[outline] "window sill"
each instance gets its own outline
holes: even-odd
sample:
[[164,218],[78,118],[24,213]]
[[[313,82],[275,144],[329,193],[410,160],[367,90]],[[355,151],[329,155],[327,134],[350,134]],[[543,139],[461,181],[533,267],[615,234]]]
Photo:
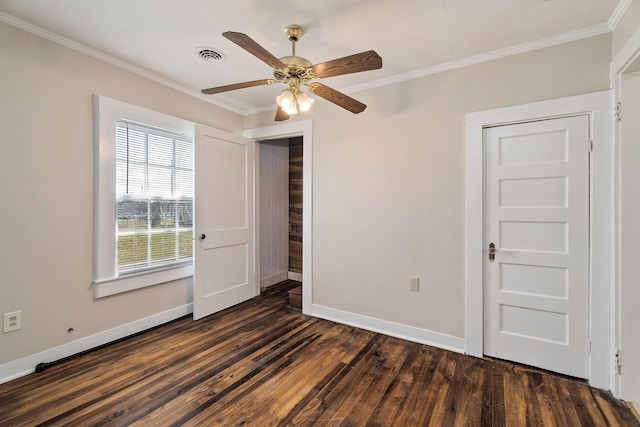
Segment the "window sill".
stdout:
[[93,287],[94,299],[97,299],[138,289],[188,277],[193,276],[193,265],[184,266],[134,275],[126,276],[92,283]]

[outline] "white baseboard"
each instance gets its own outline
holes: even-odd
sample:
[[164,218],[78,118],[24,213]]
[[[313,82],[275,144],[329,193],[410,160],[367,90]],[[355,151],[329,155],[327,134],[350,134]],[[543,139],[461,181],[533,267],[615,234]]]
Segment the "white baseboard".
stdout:
[[461,338],[393,322],[353,313],[314,304],[312,308],[312,315],[321,318],[337,322],[391,336],[460,353],[464,353],[465,345],[465,340]]
[[52,362],[108,343],[179,318],[193,312],[193,305],[190,303],[183,306],[172,309],[126,324],[69,342],[65,344],[8,362],[0,365],[0,384],[4,383],[34,372],[37,364],[44,362]]
[[[34,372],[36,364],[44,362],[52,362],[99,346],[162,324],[194,312],[192,304],[188,304],[104,331],[0,365],[0,384],[4,383]],[[464,353],[464,339],[427,330],[339,310],[318,305],[312,305],[312,312],[314,316],[411,341],[461,353]]]
[[302,282],[303,275],[300,273],[293,272],[289,271],[287,275],[288,280],[292,280]]
[[288,276],[287,270],[283,272],[279,273],[266,278],[260,279],[260,285],[261,289],[263,289],[284,281],[287,280]]

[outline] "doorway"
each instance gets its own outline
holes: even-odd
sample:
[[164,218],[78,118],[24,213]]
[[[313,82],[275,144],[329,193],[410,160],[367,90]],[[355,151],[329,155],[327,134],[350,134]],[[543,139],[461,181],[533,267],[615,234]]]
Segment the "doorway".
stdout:
[[[313,238],[313,217],[312,213],[313,187],[313,131],[312,120],[293,121],[259,128],[251,129],[244,132],[244,136],[251,138],[259,145],[258,141],[287,138],[301,136],[303,143],[303,196],[302,208],[303,212],[302,219],[303,224],[302,231],[303,235],[302,240],[302,313],[309,315],[313,315],[313,260],[312,256]],[[259,284],[260,270],[260,265],[256,262],[256,283]],[[260,259],[259,239],[256,238],[256,259]],[[259,227],[258,211],[256,209],[255,220],[257,227]],[[256,291],[260,292],[258,284]],[[256,234],[259,235],[259,229]]]
[[263,289],[286,280],[302,282],[303,234],[303,136],[296,136],[272,140],[261,140],[256,142],[256,165],[257,175],[256,179],[258,228],[259,232],[257,238],[260,247],[259,270],[260,289]]
[[485,307],[483,286],[484,282],[484,262],[488,252],[483,231],[485,218],[483,139],[484,129],[497,126],[579,115],[588,115],[593,148],[590,161],[589,214],[589,269],[588,273],[589,299],[589,360],[587,380],[595,387],[610,389],[613,360],[611,349],[612,324],[611,319],[612,290],[611,285],[612,264],[611,250],[613,218],[609,203],[612,197],[612,145],[611,138],[612,120],[611,91],[603,91],[594,93],[472,113],[466,115],[465,219],[465,350],[467,354],[481,357],[485,355],[484,339],[485,335],[484,318]]

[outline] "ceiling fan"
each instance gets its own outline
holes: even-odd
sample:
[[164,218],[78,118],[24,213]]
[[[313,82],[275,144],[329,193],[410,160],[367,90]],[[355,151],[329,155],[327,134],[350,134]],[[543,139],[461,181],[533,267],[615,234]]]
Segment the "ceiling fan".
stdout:
[[249,87],[282,83],[288,86],[276,99],[278,106],[275,121],[287,120],[290,116],[299,112],[306,111],[313,105],[314,100],[301,91],[301,86],[306,86],[310,92],[335,104],[355,114],[365,111],[366,105],[317,81],[321,79],[382,68],[382,59],[375,51],[371,50],[313,65],[306,59],[295,54],[295,43],[304,35],[304,29],[298,25],[290,25],[285,28],[285,35],[292,44],[292,55],[278,58],[273,55],[252,39],[245,34],[231,31],[223,32],[223,36],[263,61],[273,69],[273,79],[264,79],[210,88],[201,91],[205,94],[214,94]]

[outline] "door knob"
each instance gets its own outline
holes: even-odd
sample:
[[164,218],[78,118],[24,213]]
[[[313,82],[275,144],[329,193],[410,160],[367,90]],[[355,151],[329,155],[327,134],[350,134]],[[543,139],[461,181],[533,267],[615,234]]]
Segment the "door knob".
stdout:
[[201,240],[204,240],[206,238],[206,234],[202,233],[200,237]]
[[494,263],[496,251],[495,245],[492,241],[489,245],[489,252],[488,250],[489,256],[489,261]]

